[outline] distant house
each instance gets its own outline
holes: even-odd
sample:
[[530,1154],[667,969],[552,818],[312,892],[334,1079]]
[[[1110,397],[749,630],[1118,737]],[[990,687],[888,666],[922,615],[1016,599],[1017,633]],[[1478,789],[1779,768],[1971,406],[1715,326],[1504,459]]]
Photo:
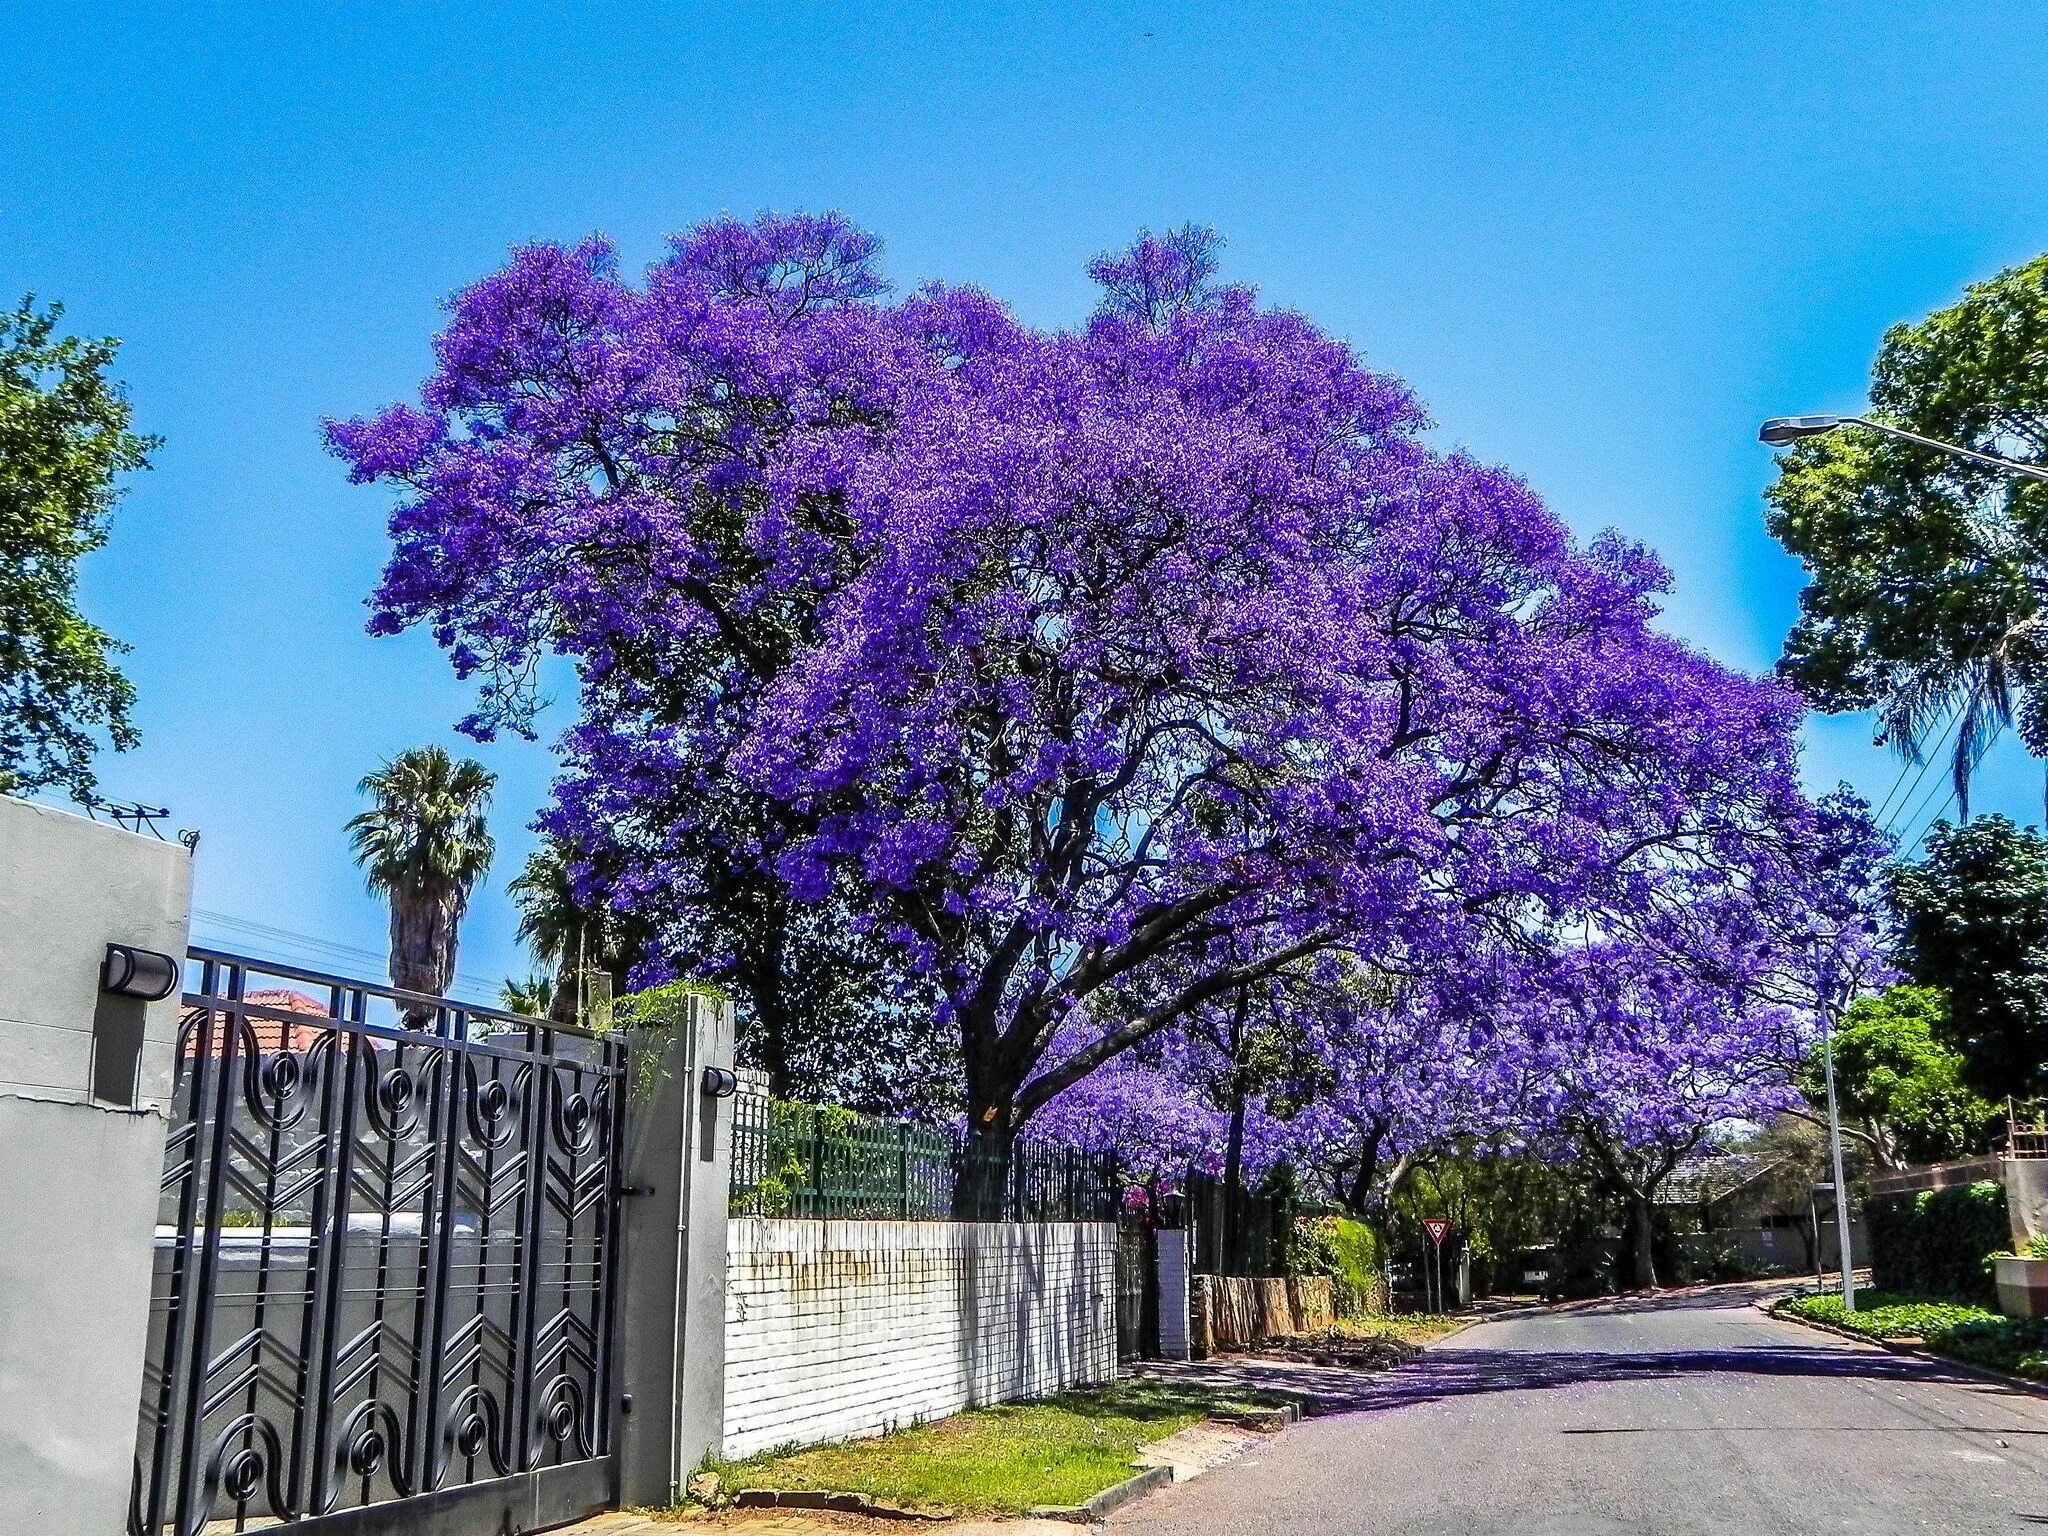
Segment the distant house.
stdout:
[[1779,1166],[1779,1159],[1767,1163],[1754,1156],[1709,1145],[1679,1164],[1660,1187],[1655,1197],[1657,1204],[1676,1207],[1695,1207],[1702,1213],[1704,1227],[1714,1227],[1717,1209]]
[[[260,1052],[266,1054],[282,1050],[304,1051],[326,1035],[326,1021],[332,1018],[326,1006],[306,994],[287,988],[251,990],[243,1000],[252,1009],[264,1009],[267,1013],[250,1012],[246,1017]],[[181,1029],[185,1029],[184,1055],[197,1056],[205,1039],[220,1040],[220,1028],[205,1030],[201,1017],[207,1009],[187,1008],[181,1019]],[[274,1014],[303,1015],[310,1021],[304,1024]]]

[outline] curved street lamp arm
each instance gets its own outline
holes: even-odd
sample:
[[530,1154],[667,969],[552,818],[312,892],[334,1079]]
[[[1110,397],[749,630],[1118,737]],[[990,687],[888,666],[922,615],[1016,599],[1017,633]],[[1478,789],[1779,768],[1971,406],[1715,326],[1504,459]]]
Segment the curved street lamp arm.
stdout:
[[1857,416],[1841,417],[1841,423],[1860,425],[1875,431],[1959,457],[1982,463],[2009,473],[2041,481],[2048,481],[2048,468],[2023,463],[1924,436],[1899,427]]

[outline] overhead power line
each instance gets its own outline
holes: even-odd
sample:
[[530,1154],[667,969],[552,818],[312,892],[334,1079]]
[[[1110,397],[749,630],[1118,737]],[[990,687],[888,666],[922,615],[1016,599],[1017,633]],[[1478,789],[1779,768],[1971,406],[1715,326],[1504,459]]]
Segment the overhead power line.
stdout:
[[[1890,830],[1891,823],[1885,819],[1901,786],[1916,767],[1915,757],[1908,757],[1903,762],[1884,798],[1873,813],[1873,817]],[[1906,794],[1907,801],[1912,798],[1932,764],[1943,755],[1945,749],[1919,756],[1917,766],[1919,770]],[[1950,708],[1937,729],[1937,742],[1946,741],[1951,727],[1956,725],[1963,701],[1959,698]]]
[[[1923,822],[1916,816],[1906,822],[1909,827],[1918,823],[1918,829],[1907,842],[1901,844],[1907,850],[1916,850],[1958,798],[1956,787],[1951,783],[1946,794],[1931,815],[1927,816]],[[2005,727],[2001,724],[1995,727],[1978,756],[1980,762],[2002,735]],[[1923,801],[1922,805],[1923,811],[1927,802]],[[1930,792],[1928,800],[1934,798]]]
[[[381,973],[389,961],[386,953],[313,936],[210,909],[194,907],[193,916],[199,925],[275,945],[289,946],[318,958],[307,962],[311,968],[338,962],[350,969],[359,970],[367,966]],[[450,989],[470,992],[474,1001],[495,1001],[502,985],[471,973],[457,972]],[[289,961],[293,956],[279,955],[274,958]]]
[[[1949,760],[1952,746],[1961,724],[1961,712],[1959,708],[1951,714],[1948,724],[1937,738],[1934,750],[1927,752],[1907,789],[1883,824],[1883,830],[1889,833],[1911,825],[1918,813],[1913,808],[1915,796],[1919,794],[1921,785],[1936,764]],[[1918,804],[1923,808],[1940,786],[1938,781]]]
[[1917,851],[1933,828],[1943,817],[1956,799],[1955,791],[1952,786],[1940,805],[1919,829],[1910,842],[1904,845],[1908,851]]

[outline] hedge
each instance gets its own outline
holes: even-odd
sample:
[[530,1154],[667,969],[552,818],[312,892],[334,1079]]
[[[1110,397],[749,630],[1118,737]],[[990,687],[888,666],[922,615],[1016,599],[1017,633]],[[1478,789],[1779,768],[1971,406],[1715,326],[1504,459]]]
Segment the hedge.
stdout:
[[1386,1299],[1377,1239],[1371,1228],[1356,1220],[1328,1215],[1295,1218],[1288,1262],[1290,1274],[1308,1276],[1328,1275],[1333,1282],[1333,1301],[1338,1317],[1358,1317],[1385,1311]]
[[1938,1331],[1927,1339],[1928,1345],[1944,1355],[2041,1379],[2048,1371],[2048,1357],[2043,1354],[2043,1329],[2041,1320],[1999,1317],[1965,1321]]
[[1879,1290],[1909,1295],[1949,1297],[1995,1305],[1995,1288],[1986,1256],[2010,1247],[2009,1225],[2003,1185],[1989,1180],[1966,1186],[1875,1198],[1865,1208],[1873,1277]]

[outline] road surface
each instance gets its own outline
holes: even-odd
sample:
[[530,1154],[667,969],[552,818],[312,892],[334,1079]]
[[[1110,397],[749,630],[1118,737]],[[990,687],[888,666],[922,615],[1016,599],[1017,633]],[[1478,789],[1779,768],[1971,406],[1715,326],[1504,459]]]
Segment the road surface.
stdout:
[[1752,1306],[1754,1291],[1720,1290],[1505,1318],[1471,1328],[1391,1376],[1357,1377],[1346,1407],[1303,1422],[1225,1467],[1120,1511],[1108,1523],[1123,1536],[1477,1536],[1576,1536],[1792,1533],[2017,1532],[2048,1530],[2048,1399],[1766,1317]]

